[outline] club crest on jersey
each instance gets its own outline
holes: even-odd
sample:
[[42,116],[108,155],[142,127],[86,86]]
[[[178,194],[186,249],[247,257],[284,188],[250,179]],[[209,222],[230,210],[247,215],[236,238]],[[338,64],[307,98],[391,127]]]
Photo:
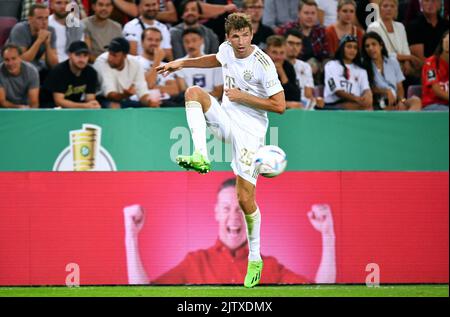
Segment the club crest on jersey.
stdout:
[[336,85],[334,79],[332,78],[331,77],[328,81],[329,87],[330,85],[330,90],[334,91],[336,89]]
[[434,70],[429,70],[427,73],[427,77],[429,81],[436,80],[436,74]]
[[244,80],[246,81],[250,81],[252,79],[253,75],[252,71],[248,70],[245,70],[243,76]]

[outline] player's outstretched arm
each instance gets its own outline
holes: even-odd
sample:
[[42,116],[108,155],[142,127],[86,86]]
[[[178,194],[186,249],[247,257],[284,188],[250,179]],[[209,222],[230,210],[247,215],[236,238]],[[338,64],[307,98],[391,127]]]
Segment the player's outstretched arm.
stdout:
[[263,110],[277,113],[282,114],[286,111],[286,103],[284,91],[280,91],[280,92],[266,99],[255,96],[242,91],[236,87],[231,89],[225,89],[225,94],[229,99],[230,101],[248,105],[248,106]]
[[124,214],[125,234],[126,256],[127,260],[128,284],[149,284],[149,279],[142,263],[141,257],[139,252],[138,235],[144,224],[145,220],[145,210],[139,205],[133,205],[127,206],[123,209]]
[[330,283],[336,283],[336,261],[335,238],[334,227],[331,209],[329,205],[325,204],[314,204],[308,214],[308,218],[315,229],[321,233],[322,237],[322,255],[320,264],[314,281],[319,284]]
[[216,59],[216,54],[209,54],[211,55],[206,55],[196,58],[179,59],[160,66],[156,68],[158,74],[168,75],[169,74],[175,72],[184,68],[212,68],[221,66],[220,62]]

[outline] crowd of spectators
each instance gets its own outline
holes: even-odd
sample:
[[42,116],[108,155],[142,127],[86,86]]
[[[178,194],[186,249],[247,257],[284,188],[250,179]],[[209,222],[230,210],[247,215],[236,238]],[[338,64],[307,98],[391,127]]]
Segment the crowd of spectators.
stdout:
[[272,58],[284,89],[288,108],[311,110],[384,110],[407,111],[433,110],[448,111],[449,1],[436,0],[188,0],[6,0],[0,2],[0,108],[80,108],[175,107],[184,105],[184,90],[193,85],[200,86],[220,101],[223,91],[222,69],[183,69],[167,77],[157,74],[155,69],[163,63],[182,58],[194,58],[206,54],[216,54],[220,44],[226,40],[224,21],[229,13],[240,11],[250,16],[253,30],[253,44],[261,48]]

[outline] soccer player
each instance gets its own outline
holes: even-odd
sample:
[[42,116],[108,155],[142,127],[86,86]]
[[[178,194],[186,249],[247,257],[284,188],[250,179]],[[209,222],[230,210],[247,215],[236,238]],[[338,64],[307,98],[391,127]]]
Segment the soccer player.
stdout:
[[200,173],[208,173],[211,168],[206,145],[206,126],[208,125],[218,137],[231,143],[233,148],[233,157],[231,165],[237,177],[237,194],[239,203],[245,215],[249,247],[249,257],[247,272],[244,283],[244,287],[254,287],[259,283],[263,266],[263,262],[260,255],[260,237],[261,215],[260,211],[255,200],[255,188],[258,174],[253,161],[253,155],[265,143],[265,136],[268,125],[267,110],[282,114],[286,108],[284,91],[279,80],[275,66],[271,59],[256,46],[251,44],[253,35],[251,20],[247,15],[240,13],[233,13],[227,18],[225,23],[226,41],[220,46],[217,54],[206,55],[201,57],[184,59],[171,62],[158,68],[159,73],[170,73],[186,67],[206,68],[222,66],[224,82],[224,91],[222,107],[213,97],[197,86],[189,87],[185,92],[187,122],[191,130],[195,150],[192,156],[177,156],[177,163],[188,170],[192,169]]

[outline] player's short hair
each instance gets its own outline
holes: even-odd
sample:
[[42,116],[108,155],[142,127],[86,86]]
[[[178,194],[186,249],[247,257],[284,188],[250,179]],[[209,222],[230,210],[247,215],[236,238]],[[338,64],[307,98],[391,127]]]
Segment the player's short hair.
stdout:
[[21,55],[22,53],[22,52],[21,48],[17,45],[13,43],[8,43],[10,44],[6,44],[1,50],[1,56],[4,57],[4,54],[6,50],[14,49],[17,50],[18,54]]
[[229,178],[222,182],[218,189],[217,193],[220,193],[223,189],[231,187],[235,188],[236,186],[236,178]]
[[292,29],[287,30],[284,36],[286,40],[289,35],[290,35],[298,38],[302,40],[303,42],[304,37],[302,33],[296,29],[292,28]]
[[348,5],[352,5],[356,10],[357,6],[357,5],[355,1],[353,0],[339,0],[337,8],[338,11],[342,9],[343,6]]
[[304,0],[300,1],[298,8],[298,11],[301,11],[302,10],[304,6],[316,6],[314,7],[318,8],[318,6],[315,0]]
[[185,0],[181,2],[179,13],[180,11],[180,16],[184,14],[187,5],[192,2],[195,3],[196,3],[199,14],[201,15],[203,14],[203,10],[202,8],[199,0]]
[[34,3],[30,8],[28,14],[29,17],[33,17],[35,13],[35,10],[40,9],[49,9],[47,5],[44,3]]
[[266,41],[267,48],[274,47],[281,47],[285,45],[286,41],[286,40],[283,36],[277,35],[271,35],[273,36],[269,36]]
[[145,38],[147,33],[152,31],[155,32],[159,33],[160,35],[161,42],[163,38],[161,31],[158,28],[154,27],[150,27],[145,29],[144,30],[141,35],[141,41],[143,42]]
[[202,39],[204,38],[202,33],[201,33],[199,29],[195,28],[188,28],[184,30],[182,34],[182,38],[184,38],[186,35],[191,34],[196,34],[202,38]]
[[226,18],[225,23],[225,31],[228,36],[232,30],[242,30],[246,28],[249,28],[252,33],[253,31],[251,22],[251,18],[246,14],[242,13],[232,13]]

